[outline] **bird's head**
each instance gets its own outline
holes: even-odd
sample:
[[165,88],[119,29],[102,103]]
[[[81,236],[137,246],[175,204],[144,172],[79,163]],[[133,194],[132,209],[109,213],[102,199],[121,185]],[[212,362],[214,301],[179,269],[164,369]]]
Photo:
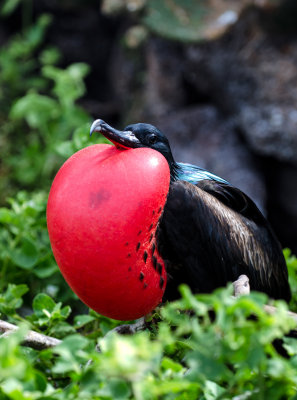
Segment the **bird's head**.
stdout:
[[118,130],[112,127],[102,120],[98,119],[93,122],[90,131],[90,136],[94,132],[100,132],[109,140],[114,143],[116,147],[126,149],[132,148],[147,147],[155,150],[161,153],[166,159],[169,165],[172,180],[176,179],[178,166],[175,162],[173,157],[168,139],[161,131],[151,124],[141,123],[132,124],[125,127],[123,131]]

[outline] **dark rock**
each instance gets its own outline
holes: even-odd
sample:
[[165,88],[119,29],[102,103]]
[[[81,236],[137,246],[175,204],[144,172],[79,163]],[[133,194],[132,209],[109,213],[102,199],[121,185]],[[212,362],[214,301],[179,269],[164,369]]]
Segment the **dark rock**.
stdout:
[[267,205],[269,218],[272,224],[277,230],[279,238],[282,244],[291,249],[297,255],[297,231],[297,183],[297,168],[294,166],[278,162],[270,162],[269,168],[270,170],[270,182],[268,182],[269,192],[267,197],[269,201]]
[[[240,112],[238,118],[239,124],[246,136],[248,142],[255,152],[268,156],[272,156],[280,160],[297,163],[297,111],[293,104],[288,106],[276,102],[275,104],[272,103],[268,104],[244,106]],[[297,91],[296,93],[296,103],[297,101]],[[297,69],[296,71],[296,79],[297,77]]]
[[219,175],[241,189],[253,199],[262,211],[265,211],[265,207],[266,195],[264,181],[258,169],[255,159],[238,136],[232,121],[224,119],[214,107],[200,107],[198,106],[184,109],[156,120],[155,123],[169,138],[174,156],[177,161],[193,163]]
[[255,8],[251,8],[244,13],[234,27],[224,37],[213,43],[209,42],[201,46],[190,46],[187,51],[187,60],[189,72],[188,77],[198,91],[207,92],[220,109],[236,118],[238,126],[245,136],[248,143],[256,154],[274,157],[284,161],[297,162],[297,113],[296,109],[297,99],[297,43],[293,36],[287,36],[282,33],[271,32],[270,26],[272,22],[272,17]]
[[[113,93],[121,105],[123,120],[128,123],[139,121],[148,121],[155,117],[163,115],[173,110],[183,106],[185,97],[182,82],[182,78],[183,61],[181,56],[182,52],[182,46],[162,39],[150,38],[147,43],[136,50],[128,48],[124,46],[115,45],[112,51],[110,73],[110,79]],[[119,41],[123,37],[119,35]]]
[[175,43],[166,41],[161,39],[151,39],[147,45],[146,52],[146,64],[147,76],[144,89],[144,104],[145,108],[144,113],[147,118],[154,118],[167,114],[171,111],[180,108],[184,105],[186,96],[183,84],[183,67],[184,69],[183,55],[184,47]]

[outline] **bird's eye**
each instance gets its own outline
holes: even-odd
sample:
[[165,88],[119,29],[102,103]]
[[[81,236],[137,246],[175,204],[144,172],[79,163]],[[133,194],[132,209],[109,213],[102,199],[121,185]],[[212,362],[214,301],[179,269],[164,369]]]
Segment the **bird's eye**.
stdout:
[[158,140],[156,135],[150,135],[148,139],[149,143],[150,145],[151,143],[151,145],[156,143],[157,141]]

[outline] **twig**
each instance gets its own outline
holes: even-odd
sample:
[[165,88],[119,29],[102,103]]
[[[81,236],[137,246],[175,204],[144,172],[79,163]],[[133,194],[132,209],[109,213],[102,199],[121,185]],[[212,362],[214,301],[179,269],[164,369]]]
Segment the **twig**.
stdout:
[[[39,350],[50,348],[55,346],[61,343],[61,340],[41,334],[30,330],[26,335],[22,343],[26,346]],[[0,333],[2,333],[1,337],[7,336],[19,329],[17,326],[2,320],[0,320]]]

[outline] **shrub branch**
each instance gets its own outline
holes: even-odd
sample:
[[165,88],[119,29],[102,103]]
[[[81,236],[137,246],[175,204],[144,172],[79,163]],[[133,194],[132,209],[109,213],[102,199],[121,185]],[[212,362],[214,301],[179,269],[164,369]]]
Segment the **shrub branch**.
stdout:
[[[22,343],[26,346],[39,350],[50,348],[55,346],[61,343],[61,340],[41,334],[34,331],[30,330],[26,335]],[[0,333],[2,333],[1,337],[6,336],[18,330],[20,328],[17,326],[2,320],[0,320]]]

